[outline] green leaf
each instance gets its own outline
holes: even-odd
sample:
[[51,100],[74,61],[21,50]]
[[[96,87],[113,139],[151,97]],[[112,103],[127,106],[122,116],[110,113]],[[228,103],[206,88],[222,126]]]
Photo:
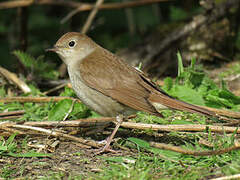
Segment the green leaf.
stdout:
[[186,124],[193,124],[193,122],[182,119],[180,120],[177,119],[175,120],[170,124],[183,124],[181,125]]
[[178,159],[181,154],[173,151],[168,150],[164,150],[156,148],[150,148],[149,150],[154,153],[157,154],[161,154],[162,156],[166,156],[166,157],[174,159]]
[[182,86],[178,85],[180,86],[175,86],[175,88],[174,88],[170,91],[170,95],[186,102],[193,104],[204,106],[205,104],[204,100],[201,94],[194,90],[186,86]]
[[150,148],[150,147],[149,143],[143,140],[136,138],[131,137],[126,140],[128,140],[138,145],[139,147],[144,148]]
[[196,58],[194,56],[191,60],[190,70],[191,68],[191,70],[195,70]]
[[28,54],[25,52],[20,51],[18,50],[14,50],[13,53],[29,71],[39,77],[50,79],[55,79],[57,78],[59,74],[58,71],[55,70],[55,65],[48,62],[44,61],[44,56],[40,56],[37,58],[35,58],[29,54]]
[[164,87],[163,85],[162,89],[167,92],[172,89],[173,85],[173,81],[172,78],[168,77],[164,79]]
[[183,63],[182,62],[182,58],[180,53],[178,50],[177,54],[178,62],[178,77],[179,77],[183,74],[184,70]]
[[84,104],[75,102],[76,103],[72,104],[74,102],[70,99],[65,99],[60,101],[49,111],[48,115],[48,119],[51,121],[58,121],[63,119],[69,111],[71,107],[72,109],[72,110],[69,114],[69,116],[74,117],[74,119],[81,118],[85,118],[91,115],[90,112],[90,111]]
[[70,116],[74,116],[79,119],[80,118],[85,118],[91,115],[90,112],[90,111],[87,107],[87,106],[81,103],[75,103],[72,111],[70,114]]
[[234,95],[234,94],[227,90],[217,89],[213,89],[215,90],[210,90],[206,96],[206,99],[211,106],[216,107],[223,107],[232,108],[236,105],[239,105],[240,103],[240,97]]
[[61,92],[60,96],[73,97],[77,97],[75,93],[72,88],[66,87],[66,85],[63,92]]
[[13,53],[21,62],[25,67],[30,68],[34,66],[36,66],[36,59],[30,55],[26,53],[19,50],[15,50],[14,52],[13,50]]
[[65,99],[60,101],[49,111],[48,116],[48,120],[52,121],[56,121],[63,120],[63,119],[68,112],[72,105],[73,101],[70,99]]
[[12,135],[7,139],[6,144],[7,145],[11,145],[9,144],[13,143],[14,140],[16,135],[17,135],[15,132],[14,134],[10,134]]
[[2,150],[3,151],[7,151],[8,147],[7,149],[7,146],[0,146],[0,154]]
[[9,156],[16,157],[48,157],[52,155],[50,154],[42,153],[34,152],[20,153],[14,153],[10,152],[6,154]]

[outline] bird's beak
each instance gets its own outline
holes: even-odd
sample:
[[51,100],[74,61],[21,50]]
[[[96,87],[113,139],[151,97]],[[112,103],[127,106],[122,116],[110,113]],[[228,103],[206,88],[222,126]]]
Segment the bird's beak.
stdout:
[[56,46],[52,47],[54,48],[49,48],[44,51],[50,52],[49,51],[53,52],[57,52],[59,48]]

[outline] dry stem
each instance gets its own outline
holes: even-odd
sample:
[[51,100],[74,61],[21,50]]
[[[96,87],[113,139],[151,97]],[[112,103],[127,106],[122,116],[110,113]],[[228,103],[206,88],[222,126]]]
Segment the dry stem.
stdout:
[[[66,6],[73,8],[77,8],[80,9],[77,11],[88,11],[93,9],[95,5],[90,3],[83,3],[74,1],[54,0],[40,0],[36,1],[32,0],[17,0],[15,1],[9,1],[1,2],[0,5],[0,9],[15,8],[19,7],[23,7],[30,6],[34,4],[41,5],[55,5],[67,7]],[[155,3],[159,2],[163,2],[172,1],[170,0],[138,0],[136,1],[131,1],[119,3],[109,3],[103,4],[98,8],[101,9],[118,9],[130,7],[139,6],[143,6],[143,5]]]
[[226,153],[231,151],[234,150],[240,149],[240,144],[236,141],[233,146],[227,148],[223,148],[219,150],[207,151],[196,151],[184,149],[180,147],[166,144],[153,142],[150,142],[150,145],[153,147],[159,148],[160,149],[169,150],[183,154],[198,156],[203,156],[218,155]]
[[18,96],[20,97],[10,97],[0,98],[0,104],[1,102],[4,103],[18,102],[21,103],[30,102],[41,103],[56,102],[66,99],[70,99],[75,100],[79,102],[81,101],[78,99],[73,98],[69,97],[52,96],[50,97],[22,97]]

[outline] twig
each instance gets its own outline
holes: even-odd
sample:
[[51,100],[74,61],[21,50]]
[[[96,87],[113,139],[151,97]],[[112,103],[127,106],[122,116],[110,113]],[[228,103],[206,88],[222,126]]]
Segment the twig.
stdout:
[[71,11],[62,19],[61,19],[60,23],[63,24],[66,22],[76,14],[79,12],[79,9],[81,6],[80,7],[75,9]]
[[84,25],[81,31],[81,33],[85,34],[88,30],[90,26],[91,25],[93,20],[96,15],[96,14],[98,11],[100,5],[103,4],[104,0],[97,0],[97,1],[94,7],[88,17],[87,20]]
[[[14,8],[21,7],[29,6],[34,4],[41,5],[55,5],[67,7],[66,6],[73,8],[79,8],[79,11],[88,11],[93,9],[94,7],[94,5],[89,3],[82,3],[73,1],[57,0],[40,0],[36,1],[32,0],[18,0],[14,1],[9,1],[1,2],[0,5],[0,9]],[[172,1],[170,0],[140,0],[136,1],[132,1],[120,3],[107,3],[100,6],[99,9],[118,9],[130,7],[139,6],[143,6],[143,5],[155,3],[159,2],[163,2]]]
[[[62,121],[65,121],[71,112],[72,112],[76,99],[75,98],[72,102],[71,106],[68,111],[65,115]],[[59,122],[60,122],[60,121],[59,120]]]
[[75,100],[79,102],[80,102],[80,100],[75,98],[69,97],[52,96],[50,97],[10,97],[0,98],[0,104],[1,102],[4,103],[18,102],[22,103],[29,102],[41,103],[56,102],[66,99],[70,99]]
[[[76,100],[73,100],[72,104],[71,105],[71,106],[68,111],[65,115],[62,121],[65,121],[71,112],[72,112],[74,104]],[[54,128],[51,129],[51,134],[54,132],[54,131],[58,126],[61,121],[58,121],[56,125],[55,124]],[[49,138],[51,135],[50,135],[47,137],[48,140]]]
[[225,116],[235,118],[240,119],[240,113],[238,112],[231,111],[222,109],[218,109],[204,106],[200,106],[211,111],[215,112],[216,114]]
[[25,122],[24,125],[34,126],[41,127],[53,127],[57,125],[59,126],[57,127],[87,127],[99,124],[108,123],[112,122],[117,118],[107,117],[102,117],[100,118],[92,118],[82,119],[70,121],[63,121],[59,122],[55,121],[51,121],[33,122]]
[[44,92],[44,93],[41,94],[46,95],[53,92],[58,90],[66,86],[68,83],[65,83],[61,84],[49,90]]
[[28,126],[26,125],[10,124],[4,124],[0,126],[0,128],[8,127],[13,128],[19,128],[25,130],[31,130],[36,132],[40,132],[47,135],[51,135],[55,137],[58,137],[74,141],[90,146],[98,148],[99,146],[100,148],[100,144],[99,144],[92,140],[86,140],[82,138],[78,137],[76,137],[66,134],[59,132],[54,131],[45,129],[44,128]]
[[[70,80],[68,79],[61,79],[57,80],[47,80],[49,81],[46,80],[38,82],[38,84],[44,86],[53,87],[58,86],[64,84],[68,84],[65,86],[70,87],[71,87]],[[60,69],[59,71],[61,71]]]
[[240,144],[236,141],[233,146],[227,148],[223,148],[219,150],[207,151],[196,151],[184,149],[180,147],[166,144],[153,142],[150,142],[150,146],[162,149],[169,150],[183,154],[191,155],[196,156],[201,156],[218,155],[222,154],[235,150],[240,149]]
[[31,90],[26,83],[19,79],[16,74],[15,74],[0,66],[0,75],[1,73],[3,77],[4,76],[7,80],[12,82],[20,88],[24,93],[28,93],[32,91]]
[[17,116],[12,116],[0,117],[0,120],[6,120],[13,119],[17,119],[23,116],[21,115],[15,115]]
[[239,129],[236,127],[228,127],[209,125],[199,125],[193,124],[175,125],[161,125],[151,124],[137,123],[127,122],[123,122],[121,125],[121,127],[129,128],[134,129],[139,129],[144,130],[149,129],[157,131],[164,131],[168,132],[177,131],[194,131],[192,132],[201,131],[206,131],[210,130],[212,132],[224,133],[222,132],[230,133],[234,133],[232,132],[240,133],[240,129]]
[[[144,130],[150,129],[156,131],[166,131],[164,132],[180,131],[197,132],[208,131],[221,133],[225,132],[228,133],[232,133],[237,132],[235,133],[240,133],[240,129],[237,129],[237,127],[216,126],[212,125],[198,125],[194,124],[174,125],[167,125],[147,124],[142,123],[126,122],[122,122],[121,127],[133,129],[137,129]],[[93,125],[94,124],[96,125],[101,123],[105,123],[114,122],[116,118],[108,117],[102,117],[98,118],[94,118],[82,119],[71,121],[62,121],[58,123],[58,122],[54,121],[34,122],[25,122],[24,125],[34,126],[43,127],[52,127],[56,126],[57,123],[59,127],[88,127]]]
[[4,112],[0,113],[0,117],[3,116],[8,116],[17,115],[21,115],[25,113],[25,111],[23,110],[20,110],[16,111]]
[[6,122],[1,122],[0,125],[0,129],[13,133],[21,134],[25,134],[25,132],[18,130],[13,129],[6,126],[10,124],[7,120]]
[[211,180],[227,180],[240,179],[240,174],[236,174],[234,175],[224,176],[222,177],[210,179]]

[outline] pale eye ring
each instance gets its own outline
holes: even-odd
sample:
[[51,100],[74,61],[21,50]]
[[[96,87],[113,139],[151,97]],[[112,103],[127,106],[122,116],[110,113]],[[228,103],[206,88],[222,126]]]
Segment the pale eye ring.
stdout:
[[73,48],[75,45],[76,44],[74,40],[71,40],[68,45],[69,45],[70,48]]

